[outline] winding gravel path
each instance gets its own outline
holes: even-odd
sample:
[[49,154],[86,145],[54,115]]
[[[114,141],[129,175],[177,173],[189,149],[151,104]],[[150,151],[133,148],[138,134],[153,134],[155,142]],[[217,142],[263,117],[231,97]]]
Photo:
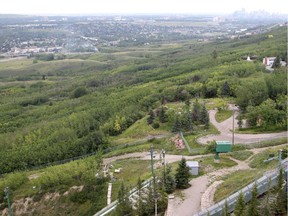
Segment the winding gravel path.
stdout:
[[[281,146],[284,148],[287,148],[287,144],[282,145],[248,150],[254,152],[251,156],[244,161],[240,161],[233,158],[229,158],[237,163],[237,165],[232,167],[216,170],[194,179],[190,180],[191,187],[181,191],[183,196],[183,200],[181,197],[176,197],[173,199],[169,199],[168,203],[167,216],[192,216],[200,211],[209,207],[214,204],[214,194],[218,186],[222,183],[221,178],[224,176],[240,170],[251,170],[252,168],[248,165],[251,159],[254,155],[264,151],[268,149],[274,148],[278,148]],[[186,156],[184,157],[189,160]]]
[[[249,160],[252,156],[244,161],[233,160],[239,164],[233,167],[216,170],[210,173],[191,180],[189,184],[193,185],[189,188],[181,191],[183,197],[176,197],[173,199],[169,199],[168,203],[167,216],[190,216],[208,207],[213,204],[213,198],[216,187],[222,182],[217,180],[219,176],[223,176],[238,170],[244,170],[251,169],[248,165]],[[211,110],[209,113],[210,121],[220,132],[220,134],[201,137],[196,141],[202,144],[215,140],[232,140],[233,116],[226,120],[220,123],[217,122],[215,118],[216,110]],[[259,134],[234,134],[234,144],[247,143],[254,143],[266,140],[271,140],[276,138],[287,137],[287,131],[279,133]],[[144,160],[150,160],[150,152],[140,152],[138,153],[133,153],[104,159],[104,163],[110,163],[119,159],[136,158]],[[167,164],[181,160],[182,156],[180,155],[170,155],[166,154],[165,158]],[[192,160],[200,157],[211,156],[211,154],[207,155],[185,156],[186,160]],[[266,147],[268,148],[250,149],[255,154],[261,152],[269,148],[274,148],[272,147]],[[239,112],[235,109],[234,122],[235,129],[237,126],[237,122],[236,118]],[[154,152],[155,160],[159,159],[159,153]],[[287,143],[282,146],[287,148]],[[231,108],[233,105],[230,105],[230,110]],[[209,185],[214,182],[215,184]]]
[[[217,122],[215,118],[216,110],[210,110],[209,113],[210,122],[220,131],[220,134],[214,135],[208,135],[197,139],[197,142],[201,144],[206,144],[214,140],[219,140],[232,141],[233,120],[233,116],[232,116],[226,120],[220,123]],[[287,131],[283,131],[285,132],[276,133],[254,134],[240,134],[234,133],[234,143],[237,144],[257,143],[266,140],[272,140],[278,138],[287,138]],[[234,125],[236,129],[238,127],[236,118],[238,114],[238,113],[237,109],[235,112],[234,119]]]

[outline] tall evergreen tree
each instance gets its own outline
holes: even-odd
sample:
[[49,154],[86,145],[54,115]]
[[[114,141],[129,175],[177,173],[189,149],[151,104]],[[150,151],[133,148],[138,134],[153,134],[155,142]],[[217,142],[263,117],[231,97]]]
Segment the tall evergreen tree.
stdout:
[[215,59],[218,57],[218,54],[216,50],[213,50],[212,54],[212,58]]
[[230,96],[231,94],[231,92],[230,87],[227,81],[225,81],[222,86],[221,93],[222,96]]
[[283,169],[281,166],[280,168],[277,183],[276,189],[277,193],[274,207],[274,211],[275,215],[287,215],[284,213],[287,213],[287,193],[285,189],[284,187],[283,189]]
[[225,204],[223,209],[222,210],[221,216],[229,216],[229,214],[228,210],[229,212],[227,200],[225,200]]
[[235,209],[234,212],[235,216],[244,216],[245,214],[245,202],[244,197],[242,191],[241,191],[238,197],[237,201],[235,205]]
[[199,102],[197,101],[199,100],[196,100],[193,105],[192,115],[192,119],[194,123],[195,122],[199,121],[200,117],[200,113],[201,107]]
[[96,153],[95,158],[96,156],[96,161],[97,165],[96,168],[98,173],[101,169],[103,164],[103,152],[101,146],[98,151]]
[[193,125],[192,114],[189,110],[190,109],[186,109],[181,117],[181,124],[184,130],[189,131],[191,131],[193,129]]
[[207,110],[206,109],[205,105],[203,103],[202,108],[200,112],[200,119],[199,119],[201,123],[205,125],[205,128],[209,128],[209,115]]
[[147,188],[148,190],[145,197],[143,197],[143,200],[145,204],[145,214],[143,215],[152,215],[154,213],[155,209],[154,192],[153,184],[150,184]]
[[267,192],[265,196],[265,200],[263,205],[261,206],[260,211],[260,215],[263,216],[268,216],[272,215],[271,202],[270,204],[271,192],[271,180],[269,177],[268,184],[268,188]]
[[186,163],[186,159],[183,157],[180,162],[179,161],[178,167],[176,171],[175,177],[176,187],[178,189],[184,189],[189,187],[189,181],[190,173],[189,168]]
[[155,118],[155,114],[154,114],[153,110],[150,110],[148,114],[147,122],[150,126],[152,124]]
[[161,107],[159,111],[159,120],[162,124],[163,123],[167,122],[167,118],[168,118],[164,107]]
[[175,189],[175,181],[172,175],[171,174],[172,170],[171,166],[167,165],[166,169],[167,170],[163,172],[163,180],[164,184],[165,192],[169,194],[173,193]]
[[243,126],[243,117],[241,113],[238,117],[238,120],[237,123],[240,130]]
[[281,65],[280,60],[280,58],[281,57],[277,56],[273,63],[272,68],[279,68]]
[[189,99],[188,99],[186,100],[185,101],[185,106],[188,107],[189,110],[191,103]]
[[172,127],[172,132],[179,132],[181,129],[181,125],[182,127],[181,122],[182,121],[180,121],[178,116],[176,116]]
[[132,214],[133,209],[128,196],[128,191],[123,182],[122,181],[120,188],[118,192],[118,204],[116,208],[116,215],[119,216],[123,216]]
[[252,216],[257,216],[259,215],[258,208],[258,201],[257,196],[258,198],[258,192],[256,183],[255,183],[252,190],[252,197],[250,202],[249,203],[247,214],[247,215]]
[[137,196],[138,194],[138,199],[136,205],[136,214],[139,216],[144,216],[146,213],[145,208],[145,204],[143,200],[143,195],[142,182],[140,178],[138,178],[137,187],[138,191]]

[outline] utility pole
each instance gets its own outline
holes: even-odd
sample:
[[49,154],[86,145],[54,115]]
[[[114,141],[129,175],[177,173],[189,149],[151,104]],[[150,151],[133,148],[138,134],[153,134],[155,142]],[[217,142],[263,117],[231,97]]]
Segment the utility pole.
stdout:
[[151,171],[153,179],[154,184],[155,184],[155,180],[154,169],[154,162],[153,157],[154,159],[153,150],[153,146],[152,144],[150,148],[151,162]]
[[233,127],[232,132],[232,147],[235,143],[235,107],[237,107],[237,105],[235,104],[233,105],[232,106],[232,112],[233,110],[232,114],[233,112],[232,126]]
[[154,159],[153,150],[153,146],[152,144],[150,148],[151,160],[151,169],[153,180],[153,186],[154,194],[153,198],[154,196],[155,206],[155,216],[157,216],[157,202],[156,187],[155,175],[154,170]]
[[9,193],[9,189],[7,186],[4,190],[5,194],[5,197],[3,198],[7,199],[8,206],[8,210],[9,216],[13,216],[13,214],[10,203]]
[[282,164],[282,149],[279,150],[278,159],[278,167],[277,167],[279,171]]
[[234,128],[234,106],[233,109],[233,120],[232,118],[233,122],[232,120],[233,124],[232,122],[233,126],[232,137],[232,145],[234,145],[234,131],[235,133]]

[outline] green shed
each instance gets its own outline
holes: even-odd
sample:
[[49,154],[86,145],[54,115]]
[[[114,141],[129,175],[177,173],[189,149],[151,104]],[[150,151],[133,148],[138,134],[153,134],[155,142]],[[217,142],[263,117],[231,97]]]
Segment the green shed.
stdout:
[[215,159],[219,159],[219,153],[224,153],[233,151],[232,150],[232,143],[229,141],[216,141],[216,154]]

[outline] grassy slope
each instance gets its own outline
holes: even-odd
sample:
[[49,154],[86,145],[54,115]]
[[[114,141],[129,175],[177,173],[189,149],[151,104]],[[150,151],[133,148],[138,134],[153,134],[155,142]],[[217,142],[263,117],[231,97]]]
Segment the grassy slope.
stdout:
[[[222,70],[217,65],[223,63],[227,64],[248,53],[255,54],[267,53],[267,55],[274,55],[282,43],[283,31],[279,31],[280,37],[274,32],[273,44],[276,44],[271,49],[267,48],[272,43],[267,39],[257,44],[253,42],[238,41],[221,44],[193,45],[193,49],[189,50],[186,45],[164,46],[150,50],[129,50],[119,53],[90,56],[89,61],[76,59],[48,62],[40,62],[33,65],[31,60],[0,63],[1,90],[12,90],[9,96],[3,93],[0,96],[0,108],[3,113],[8,114],[8,120],[12,116],[17,116],[24,120],[23,125],[14,132],[0,135],[1,141],[0,146],[6,146],[17,139],[16,134],[23,134],[45,126],[49,123],[57,123],[76,114],[80,115],[84,110],[91,109],[91,101],[98,100],[92,105],[99,106],[104,105],[105,100],[97,93],[103,90],[107,91],[107,95],[116,90],[120,92],[120,96],[145,89],[151,89],[156,90],[180,86],[186,87],[192,85],[182,83],[194,73],[201,73],[208,78],[213,70]],[[10,184],[16,185],[13,194],[14,198],[36,195],[35,191],[31,189],[33,185],[40,185],[51,181],[50,190],[66,190],[71,186],[86,183],[73,179],[71,172],[91,172],[91,168],[83,168],[80,161],[65,165],[63,169],[59,166],[42,170],[10,175],[20,175],[12,177],[6,176],[1,179],[1,188]],[[77,86],[84,85],[88,80],[101,78],[105,76],[114,74],[129,75],[134,79],[145,80],[145,83],[137,82],[128,89],[113,87],[109,88],[103,87],[95,89],[89,88],[90,94],[81,99],[73,100],[69,98],[69,93]],[[120,142],[115,138],[112,143],[124,143],[156,132],[145,126],[145,117],[119,136]],[[30,97],[40,96],[48,93],[54,104],[51,108],[46,104],[39,106],[23,108],[19,107],[18,102]],[[131,65],[131,56],[138,56],[133,59],[133,64],[140,65],[146,64],[151,61],[152,67],[157,67],[146,71],[135,71],[135,66]],[[212,48],[216,45],[219,49],[219,60],[211,64],[209,56]],[[72,205],[78,206],[80,210],[90,205],[89,202],[79,205],[73,204],[63,198],[63,203],[71,210]],[[40,81],[45,83],[44,87],[34,89],[32,85]],[[27,177],[31,174],[40,174],[39,178],[28,181]],[[48,73],[48,81],[41,81],[42,73]],[[164,126],[156,133],[163,133],[168,129]],[[24,76],[28,77],[29,81],[17,81]],[[129,64],[125,67],[118,67],[125,63]],[[145,144],[143,149],[147,150],[149,145]],[[56,209],[63,212],[63,206]],[[82,161],[87,164],[89,158]],[[134,181],[139,174],[133,176]],[[187,139],[194,140],[193,136]],[[163,61],[159,63],[159,59],[163,59]],[[146,84],[152,81],[156,83]],[[114,97],[120,97],[116,93]],[[64,188],[61,187],[65,181]],[[170,52],[174,50],[178,52]]]

